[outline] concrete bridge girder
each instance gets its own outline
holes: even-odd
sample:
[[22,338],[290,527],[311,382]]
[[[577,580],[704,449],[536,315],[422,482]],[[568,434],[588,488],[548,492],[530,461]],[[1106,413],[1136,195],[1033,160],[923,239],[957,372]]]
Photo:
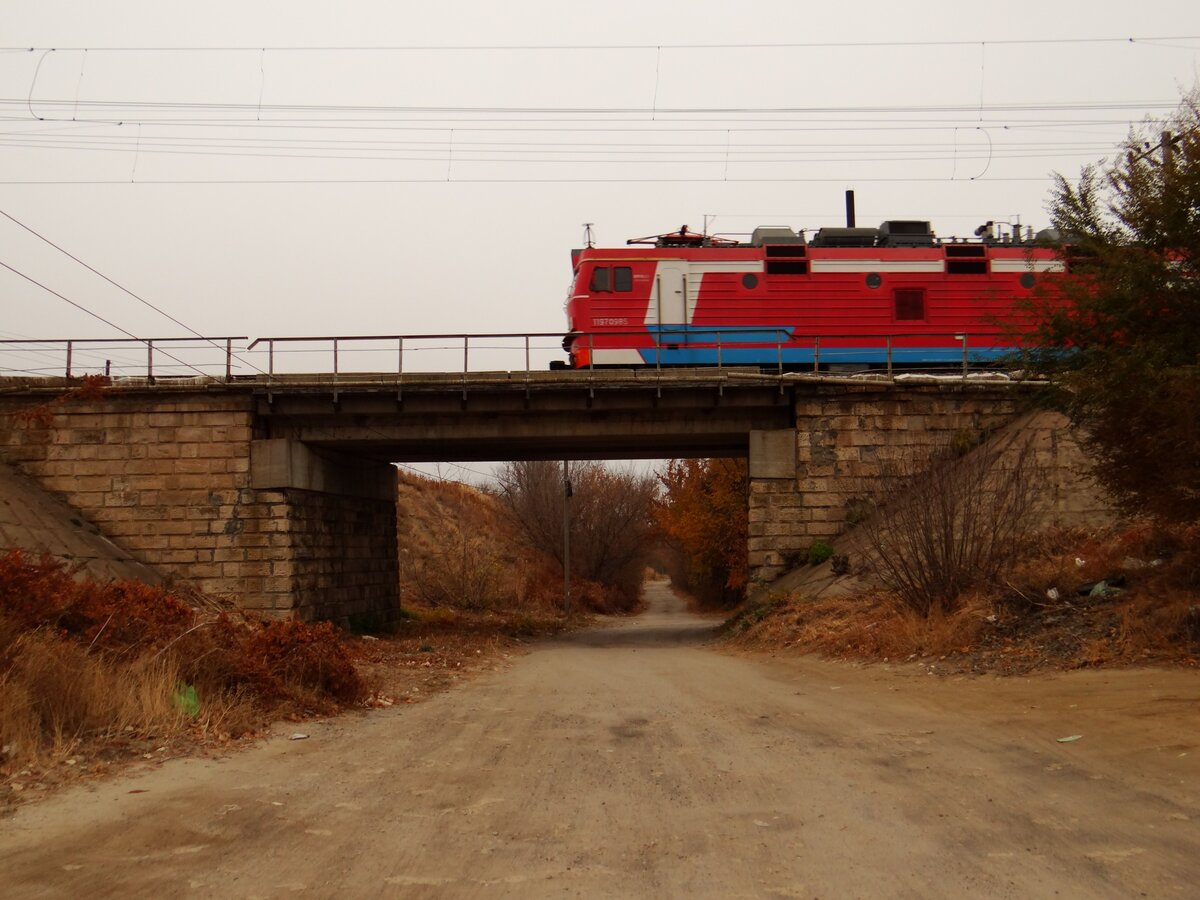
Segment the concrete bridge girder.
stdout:
[[287,395],[260,402],[258,410],[270,434],[328,447],[353,448],[356,452],[395,462],[462,460],[594,458],[659,458],[673,456],[747,456],[751,430],[789,428],[792,422],[791,396],[775,386],[744,386],[724,391],[724,386],[660,385],[597,389],[593,384],[541,393],[517,384],[504,388],[470,392],[465,400],[459,389],[418,392],[409,387],[401,405],[392,397],[373,392],[340,394],[335,407],[330,394]]

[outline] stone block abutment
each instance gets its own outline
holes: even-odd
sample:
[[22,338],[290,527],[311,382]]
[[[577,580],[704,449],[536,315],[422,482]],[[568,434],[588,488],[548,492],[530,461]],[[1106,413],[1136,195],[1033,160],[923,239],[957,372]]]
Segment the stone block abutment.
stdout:
[[134,558],[202,590],[274,616],[370,622],[393,616],[398,606],[394,475],[388,464],[330,451],[314,451],[293,442],[267,439],[252,396],[240,391],[120,391],[89,399],[56,400],[53,394],[0,395],[0,455],[79,512]]
[[1056,413],[1032,411],[1029,388],[1018,384],[940,380],[932,383],[868,382],[833,385],[812,383],[796,389],[795,422],[790,449],[780,432],[760,441],[758,459],[750,443],[749,558],[752,579],[763,584],[781,575],[818,540],[830,540],[845,532],[854,514],[877,488],[881,478],[890,470],[927,461],[948,447],[970,447],[1005,428],[1020,429],[1032,442],[1037,467],[1047,478],[1039,510],[1047,524],[1079,525],[1111,514],[1111,502],[1091,486],[1088,463],[1066,418]]

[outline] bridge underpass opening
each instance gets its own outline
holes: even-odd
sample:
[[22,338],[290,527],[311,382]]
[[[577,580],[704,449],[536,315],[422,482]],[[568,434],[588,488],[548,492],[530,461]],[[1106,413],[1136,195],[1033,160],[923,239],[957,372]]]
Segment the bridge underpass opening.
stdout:
[[[721,605],[742,594],[746,581],[748,480],[745,459],[513,461],[491,464],[456,461],[430,465],[428,473],[411,464],[400,464],[397,526],[402,602],[466,609],[533,610],[542,615],[567,611],[624,612],[636,607],[649,569],[711,605]],[[702,519],[717,526],[699,534],[671,512]],[[459,488],[457,480],[483,488],[478,492]],[[702,580],[699,559],[714,569]],[[715,597],[708,584],[714,579],[718,589]],[[714,480],[709,467],[720,467]],[[706,508],[688,504],[698,499]],[[723,591],[728,580],[735,590]]]

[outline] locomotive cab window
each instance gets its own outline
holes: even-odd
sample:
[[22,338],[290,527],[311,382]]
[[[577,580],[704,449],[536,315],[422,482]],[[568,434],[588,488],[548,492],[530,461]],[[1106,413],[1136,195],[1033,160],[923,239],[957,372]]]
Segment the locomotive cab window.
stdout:
[[925,317],[925,291],[921,289],[897,289],[894,293],[894,316],[896,321],[923,321]]
[[590,291],[597,292],[607,292],[611,290],[610,267],[597,267],[593,269],[589,287]]
[[593,292],[628,292],[633,290],[632,267],[624,266],[611,267],[601,266],[593,269],[588,289]]

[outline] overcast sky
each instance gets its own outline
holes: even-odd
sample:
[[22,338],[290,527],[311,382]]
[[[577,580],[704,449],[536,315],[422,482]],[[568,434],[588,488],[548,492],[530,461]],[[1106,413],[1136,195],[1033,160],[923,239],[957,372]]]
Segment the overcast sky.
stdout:
[[[590,221],[601,245],[688,226],[735,234],[765,223],[811,228],[842,222],[844,189],[856,189],[860,225],[890,218],[931,219],[938,233],[966,235],[987,218],[1044,227],[1049,175],[1109,156],[1134,122],[1167,112],[1200,75],[1200,3],[1181,2],[845,3],[755,2],[454,3],[50,2],[0,1],[0,208],[198,333],[248,336],[546,331],[561,330],[571,253]],[[0,261],[114,324],[113,328],[7,269],[0,269],[0,337],[186,336],[187,330],[111,286],[6,218],[0,218]],[[143,353],[107,350],[83,359],[85,364],[141,360]],[[39,366],[37,356],[6,354],[2,367]],[[457,365],[429,354],[429,365]],[[498,367],[523,366],[516,354]]]

